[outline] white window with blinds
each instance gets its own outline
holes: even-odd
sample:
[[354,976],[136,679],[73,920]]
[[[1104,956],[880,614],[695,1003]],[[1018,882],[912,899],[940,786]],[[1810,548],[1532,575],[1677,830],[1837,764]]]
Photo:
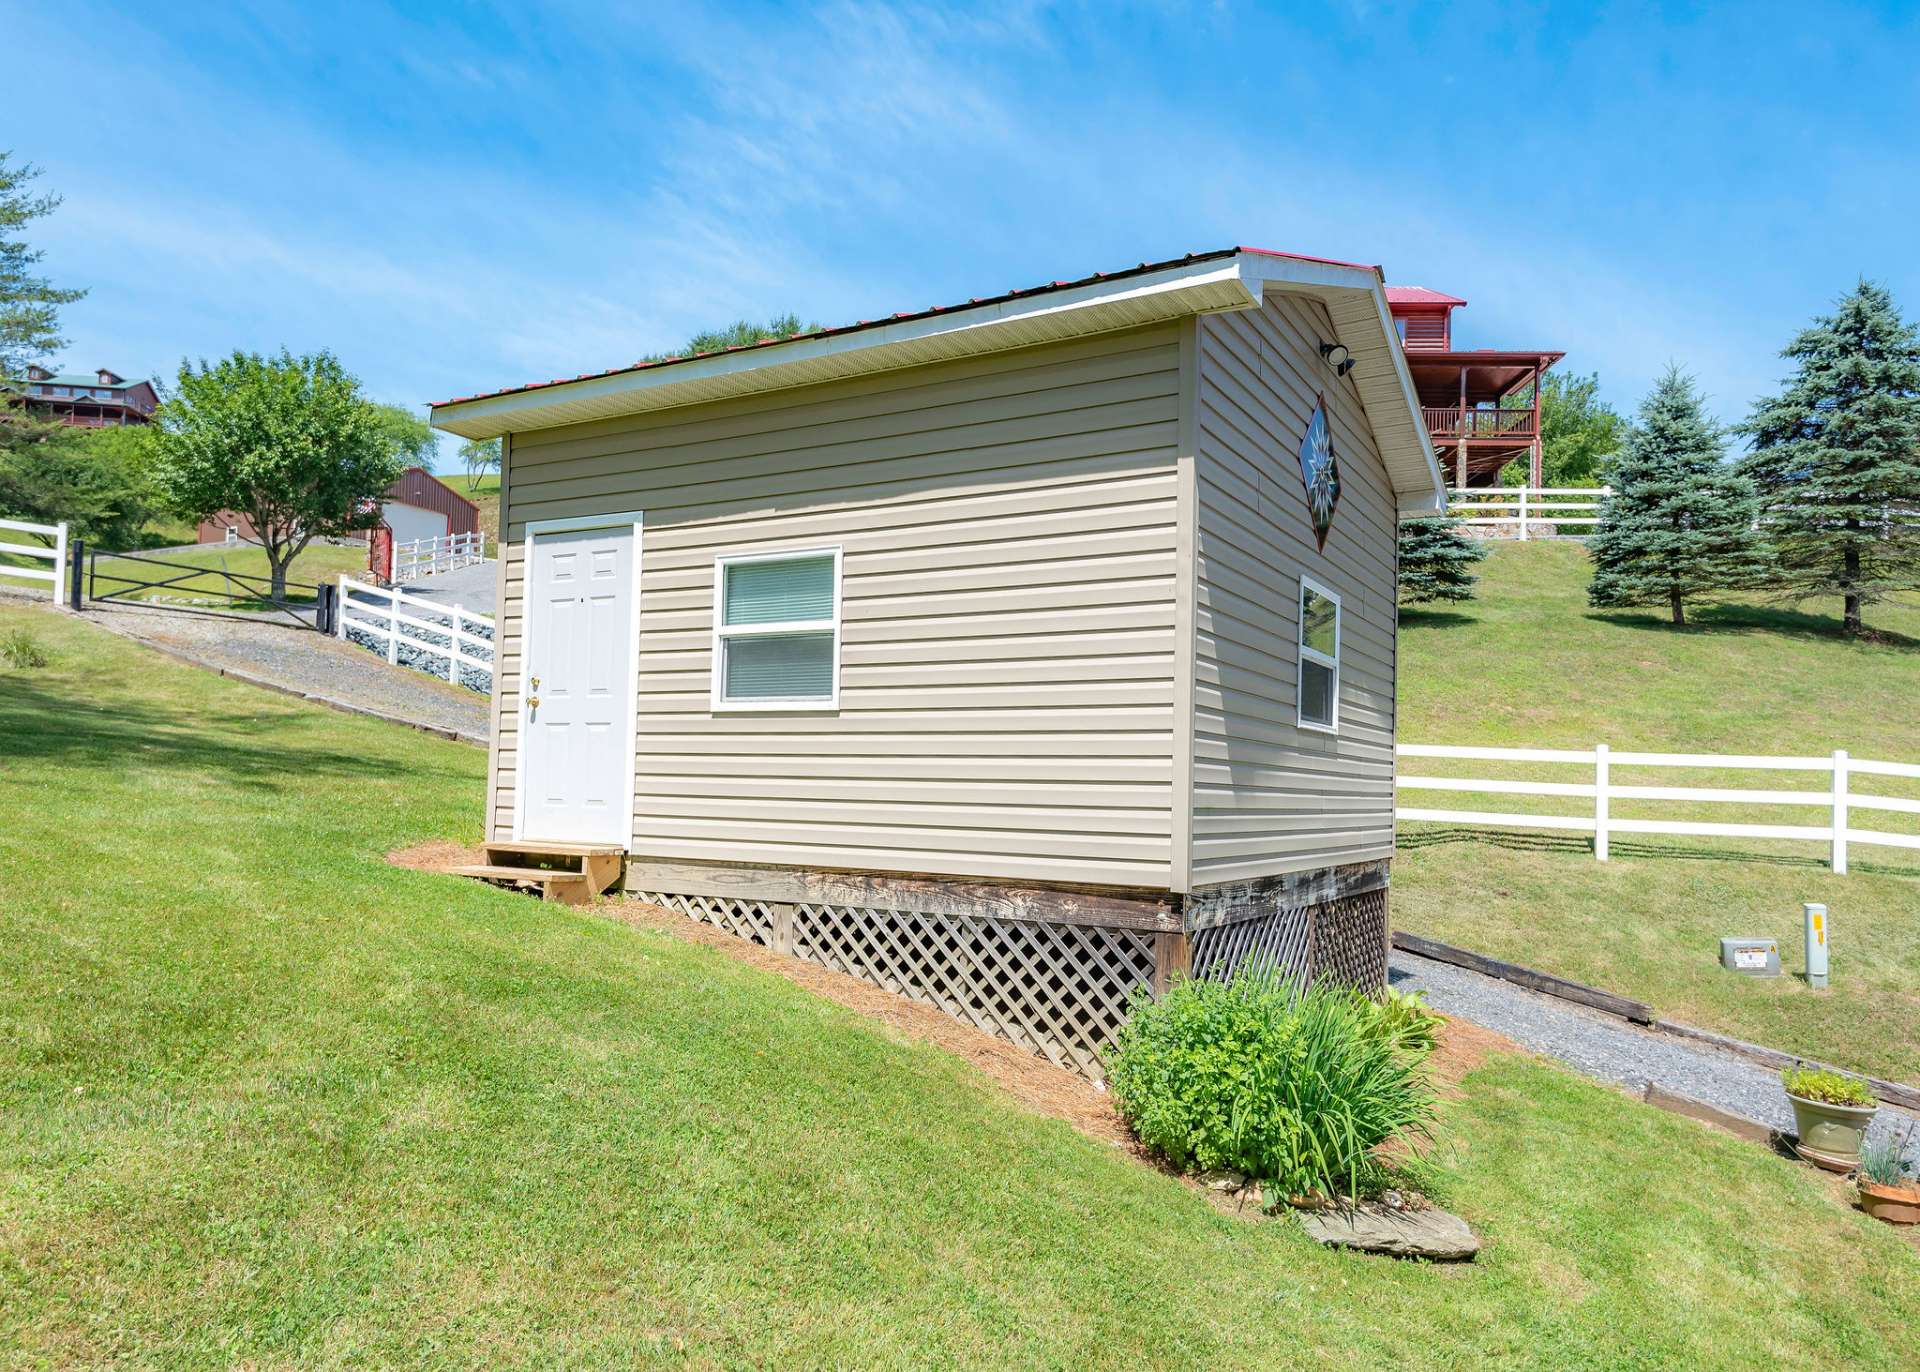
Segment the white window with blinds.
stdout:
[[792,552],[718,557],[715,567],[712,702],[714,711],[781,710],[830,710],[838,708],[840,639],[840,551],[839,547]]
[[1301,582],[1299,628],[1299,670],[1297,696],[1297,719],[1300,727],[1328,732],[1338,731],[1340,671],[1341,603],[1338,595],[1304,578]]

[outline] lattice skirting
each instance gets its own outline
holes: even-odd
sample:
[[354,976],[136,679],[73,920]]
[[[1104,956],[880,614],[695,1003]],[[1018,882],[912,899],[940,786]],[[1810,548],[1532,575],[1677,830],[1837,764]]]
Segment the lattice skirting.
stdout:
[[1383,888],[1313,906],[1278,907],[1265,915],[1199,930],[1192,937],[1192,967],[1194,975],[1224,980],[1248,962],[1269,962],[1283,975],[1302,981],[1333,980],[1375,993],[1386,984],[1387,893]]
[[1133,994],[1151,981],[1156,962],[1152,935],[1128,929],[1006,920],[987,916],[923,914],[868,907],[766,901],[634,891],[628,894],[925,1003],[1043,1055],[1052,1062],[1098,1080],[1103,1075],[1098,1058],[1123,1023]]
[[699,922],[708,923],[755,943],[771,947],[775,944],[774,904],[762,900],[675,894],[643,891],[629,891],[631,897],[686,915]]

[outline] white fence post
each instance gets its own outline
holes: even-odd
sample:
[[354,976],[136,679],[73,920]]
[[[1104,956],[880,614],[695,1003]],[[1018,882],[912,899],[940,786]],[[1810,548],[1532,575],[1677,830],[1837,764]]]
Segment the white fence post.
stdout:
[[1597,861],[1604,862],[1609,861],[1609,830],[1610,808],[1609,794],[1610,772],[1609,747],[1603,743],[1595,746],[1595,853]]
[[398,649],[401,635],[400,622],[400,601],[397,593],[390,588],[387,592],[389,608],[388,660],[390,664],[398,664]]
[[348,576],[344,573],[339,574],[338,601],[335,608],[336,626],[336,636],[343,641],[347,638],[347,624],[345,612],[348,599]]
[[1523,485],[1519,490],[1518,503],[1519,525],[1519,541],[1528,541],[1529,537],[1528,526],[1528,501],[1529,489]]
[[458,668],[461,650],[462,633],[461,629],[462,607],[454,605],[450,625],[449,656],[447,674],[447,678],[450,683],[457,684],[459,679]]
[[1836,874],[1846,874],[1848,869],[1847,835],[1849,820],[1849,771],[1847,750],[1841,749],[1833,753],[1831,867]]

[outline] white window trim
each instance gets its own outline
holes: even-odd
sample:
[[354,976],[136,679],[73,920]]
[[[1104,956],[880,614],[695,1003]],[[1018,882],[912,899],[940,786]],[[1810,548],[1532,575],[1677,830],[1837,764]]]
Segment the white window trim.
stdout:
[[[1303,576],[1299,595],[1296,639],[1298,651],[1296,678],[1296,727],[1317,732],[1338,734],[1340,718],[1342,624],[1343,608],[1340,596],[1320,583]],[[1335,634],[1334,653],[1331,657],[1307,646],[1305,600],[1309,590],[1332,602],[1335,610],[1334,629]],[[1309,661],[1328,668],[1332,674],[1330,697],[1332,708],[1330,724],[1307,720],[1304,715],[1304,666]]]
[[[836,712],[840,707],[842,636],[842,549],[836,545],[750,554],[723,554],[715,558],[710,666],[710,708],[713,713],[749,713]],[[741,637],[794,635],[829,631],[832,635],[831,693],[828,697],[776,698],[731,701],[724,698],[724,639]],[[726,568],[735,565],[800,559],[830,555],[832,559],[832,617],[828,619],[728,627],[723,625]]]

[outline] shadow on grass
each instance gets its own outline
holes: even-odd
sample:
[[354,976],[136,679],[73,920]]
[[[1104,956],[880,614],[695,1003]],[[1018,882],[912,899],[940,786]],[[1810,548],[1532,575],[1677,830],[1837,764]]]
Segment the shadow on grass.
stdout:
[[[154,705],[126,696],[100,706],[82,701],[54,675],[43,682],[26,673],[7,673],[0,681],[0,758],[7,767],[41,760],[108,773],[161,768],[205,775],[229,786],[272,791],[310,782],[315,775],[390,780],[397,774],[393,760],[302,738],[289,739],[289,716],[277,711],[261,715],[211,703],[198,709],[172,704]],[[460,777],[460,773],[411,758],[405,770],[419,778]]]
[[[1663,611],[1594,610],[1587,613],[1584,618],[1600,624],[1679,635],[1764,634],[1837,643],[1847,642],[1838,617],[1791,609],[1741,605],[1710,605],[1690,609],[1691,622],[1684,626],[1674,626]],[[1920,639],[1890,631],[1874,630],[1870,624],[1866,635],[1858,641],[1864,645],[1910,652],[1920,651]]]
[[1409,606],[1399,609],[1399,622],[1402,627],[1428,627],[1443,628],[1475,624],[1479,622],[1476,617],[1456,611]]
[[[1557,853],[1594,860],[1592,839],[1563,834],[1489,830],[1465,827],[1447,827],[1400,832],[1396,841],[1396,850],[1411,851],[1469,845],[1479,848],[1518,852]],[[1807,870],[1828,870],[1830,863],[1826,858],[1760,852],[1730,848],[1706,849],[1627,839],[1615,834],[1609,842],[1610,855],[1626,858],[1760,864]],[[1851,872],[1920,879],[1920,867],[1860,860],[1858,842],[1848,857]]]

